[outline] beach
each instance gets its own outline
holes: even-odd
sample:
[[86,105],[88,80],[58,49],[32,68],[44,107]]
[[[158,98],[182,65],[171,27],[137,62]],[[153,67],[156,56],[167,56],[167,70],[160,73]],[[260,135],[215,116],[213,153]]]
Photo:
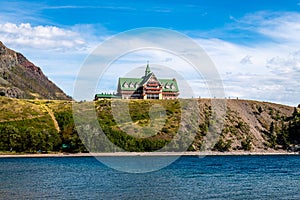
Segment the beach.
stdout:
[[9,158],[34,157],[38,158],[39,157],[88,157],[121,156],[223,156],[252,155],[296,155],[300,154],[298,152],[276,151],[240,151],[224,152],[208,151],[205,151],[201,152],[113,152],[91,153],[47,153],[25,154],[0,154],[0,158]]

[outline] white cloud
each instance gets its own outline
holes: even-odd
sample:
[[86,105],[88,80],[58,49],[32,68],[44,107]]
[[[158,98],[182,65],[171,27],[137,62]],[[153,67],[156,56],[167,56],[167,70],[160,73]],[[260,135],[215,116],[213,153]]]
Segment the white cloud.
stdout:
[[240,63],[243,64],[253,64],[251,60],[251,56],[247,55],[245,57],[241,59]]
[[238,44],[218,39],[198,39],[199,44],[203,47],[214,62],[222,77],[225,89],[226,95],[232,97],[236,95],[242,98],[255,99],[295,105],[299,104],[300,100],[300,90],[298,81],[300,76],[300,40],[299,36],[300,28],[300,13],[274,13],[260,12],[245,16],[244,18],[235,21],[233,25],[236,29],[250,31],[258,36],[257,40],[252,41],[246,45],[242,43]]
[[0,37],[3,42],[8,45],[25,47],[39,49],[65,50],[84,49],[88,46],[84,38],[82,38],[80,34],[71,30],[55,27],[57,26],[32,26],[31,24],[27,23],[16,24],[12,23],[5,23],[0,25]]
[[253,13],[249,14],[237,21],[236,27],[242,29],[252,31],[262,35],[279,43],[283,43],[284,42],[289,43],[296,42],[300,42],[299,34],[300,30],[300,13],[292,12],[269,12],[263,11],[261,12]]

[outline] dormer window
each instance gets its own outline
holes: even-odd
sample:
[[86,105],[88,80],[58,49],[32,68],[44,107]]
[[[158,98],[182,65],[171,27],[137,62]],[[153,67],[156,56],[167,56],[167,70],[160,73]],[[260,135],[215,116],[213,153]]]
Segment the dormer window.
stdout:
[[131,81],[129,84],[130,89],[131,88],[135,87],[134,86],[134,85]]
[[123,83],[123,87],[128,88],[128,83],[126,81]]
[[171,89],[175,89],[175,87],[173,83],[170,85]]

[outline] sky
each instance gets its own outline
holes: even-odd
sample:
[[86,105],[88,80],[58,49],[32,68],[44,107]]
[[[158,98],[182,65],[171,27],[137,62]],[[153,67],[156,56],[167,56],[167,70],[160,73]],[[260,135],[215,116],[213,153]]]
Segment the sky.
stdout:
[[[49,0],[39,1],[0,1],[0,40],[8,47],[24,54],[27,58],[40,67],[47,76],[68,94],[72,96],[76,79],[79,72],[86,59],[101,43],[115,35],[132,29],[146,27],[156,27],[174,30],[186,35],[191,38],[203,48],[214,64],[222,80],[226,97],[267,101],[295,106],[300,103],[300,89],[299,85],[300,71],[300,0],[278,0],[274,1],[266,0],[231,0],[221,1],[217,0],[181,1],[176,0],[168,1],[139,1],[127,0],[111,1],[91,0],[53,1]],[[154,67],[160,65],[175,66],[174,69],[180,76],[182,67],[177,60],[164,53],[141,52],[134,55],[128,55],[116,62],[120,70],[108,71],[106,77],[106,82],[97,88],[95,92],[111,92],[116,90],[117,82],[116,78],[130,73],[133,67],[145,66],[147,59]],[[183,76],[194,90],[195,96],[206,96],[201,89],[197,90],[199,82],[192,74]]]

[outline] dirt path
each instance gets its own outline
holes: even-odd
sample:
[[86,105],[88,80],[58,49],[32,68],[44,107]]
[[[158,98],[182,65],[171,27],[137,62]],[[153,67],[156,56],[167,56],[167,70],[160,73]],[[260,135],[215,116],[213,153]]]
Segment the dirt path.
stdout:
[[54,115],[54,114],[51,109],[48,109],[50,108],[46,105],[43,105],[44,109],[45,108],[52,119],[56,130],[59,132],[60,132],[60,129],[57,121]]
[[[27,116],[25,117],[19,117],[11,119],[4,120],[0,120],[0,122],[8,122],[19,121],[33,119],[43,117],[46,115],[44,114],[42,115]],[[55,129],[59,132],[60,132],[60,129],[57,121],[52,110],[46,105],[41,105],[41,107],[45,109],[48,113],[53,121]]]

